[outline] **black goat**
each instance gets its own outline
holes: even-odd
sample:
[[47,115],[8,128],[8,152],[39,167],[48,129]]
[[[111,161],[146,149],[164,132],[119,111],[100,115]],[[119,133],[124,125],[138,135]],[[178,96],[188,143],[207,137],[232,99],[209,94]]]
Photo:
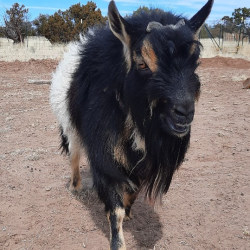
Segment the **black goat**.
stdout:
[[110,2],[108,12],[109,26],[94,28],[81,38],[81,42],[72,44],[64,59],[59,65],[53,76],[50,96],[51,104],[60,124],[61,129],[62,147],[65,152],[69,153],[72,171],[71,183],[70,187],[72,191],[82,189],[79,168],[80,151],[83,147],[87,154],[91,169],[94,185],[100,198],[104,203],[111,229],[111,250],[126,249],[122,228],[123,218],[131,218],[130,209],[137,196],[139,191],[144,190],[146,198],[153,202],[167,192],[174,172],[182,163],[189,145],[191,124],[194,115],[195,103],[199,96],[200,90],[200,80],[195,72],[199,64],[200,44],[197,40],[197,33],[208,16],[213,4],[213,0],[209,0],[205,6],[189,20],[158,9],[153,9],[125,19],[121,17],[113,1]]

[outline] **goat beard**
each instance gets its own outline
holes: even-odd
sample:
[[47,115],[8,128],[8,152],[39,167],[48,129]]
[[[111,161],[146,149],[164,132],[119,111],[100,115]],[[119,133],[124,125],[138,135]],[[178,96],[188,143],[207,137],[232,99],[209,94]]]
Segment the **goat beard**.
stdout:
[[190,138],[190,132],[182,138],[169,134],[163,131],[159,119],[156,117],[151,117],[153,118],[147,121],[147,129],[145,135],[146,153],[143,160],[138,164],[138,169],[140,177],[142,181],[141,186],[145,193],[145,198],[154,204],[156,201],[161,203],[163,194],[164,194],[168,191],[174,172],[177,170],[184,160],[185,155],[189,146]]

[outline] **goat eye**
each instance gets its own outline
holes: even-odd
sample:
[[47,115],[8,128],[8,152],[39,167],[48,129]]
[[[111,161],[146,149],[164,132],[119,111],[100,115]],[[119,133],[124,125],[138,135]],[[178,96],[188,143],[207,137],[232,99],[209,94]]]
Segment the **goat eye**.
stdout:
[[144,69],[148,68],[147,64],[144,62],[139,63],[138,65],[140,69]]

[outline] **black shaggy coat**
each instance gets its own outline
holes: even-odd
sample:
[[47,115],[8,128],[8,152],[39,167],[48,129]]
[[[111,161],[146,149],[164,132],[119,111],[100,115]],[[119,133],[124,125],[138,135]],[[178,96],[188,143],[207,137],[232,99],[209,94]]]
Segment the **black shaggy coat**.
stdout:
[[[83,44],[79,46],[80,58],[72,76],[66,95],[67,111],[69,115],[70,126],[76,135],[80,144],[86,151],[92,172],[94,184],[100,198],[104,203],[111,225],[111,249],[125,249],[125,245],[119,222],[124,218],[123,212],[130,218],[130,209],[139,191],[143,189],[146,197],[154,201],[168,191],[174,171],[182,164],[189,145],[191,129],[191,124],[194,114],[194,103],[198,99],[200,91],[200,83],[199,78],[195,72],[199,64],[200,44],[196,38],[198,31],[210,12],[213,2],[211,0],[190,20],[154,8],[148,12],[143,12],[125,19],[121,17],[112,0],[109,6],[109,26],[95,27],[85,35]],[[63,149],[71,155],[70,145],[74,143],[67,134],[66,130],[62,127],[61,132]],[[80,178],[78,171],[73,170],[72,181],[73,188],[78,186]],[[72,157],[73,161],[79,161],[78,157]]]
[[[110,29],[106,27],[87,35],[87,43],[82,46],[81,55],[82,59],[77,70],[74,74],[72,83],[68,92],[69,110],[73,125],[75,125],[85,147],[87,151],[88,158],[94,175],[95,186],[99,191],[99,178],[106,178],[108,183],[126,183],[130,188],[134,189],[129,179],[139,187],[140,183],[144,185],[150,198],[154,198],[167,192],[174,172],[182,162],[189,144],[190,132],[181,138],[164,132],[160,120],[156,112],[161,109],[160,104],[150,118],[149,99],[160,99],[165,91],[172,91],[165,88],[166,83],[154,85],[155,82],[147,82],[148,76],[141,75],[134,70],[128,74],[125,66],[122,43],[114,36]],[[184,47],[175,58],[176,62],[167,59],[163,62],[168,70],[162,73],[164,78],[175,77],[174,73],[176,65],[180,66],[186,70],[185,74],[193,73],[197,67],[200,50],[198,45],[189,60],[183,63],[185,48],[197,43],[194,39],[191,32],[183,29],[182,37],[173,37],[172,40],[176,41],[176,47]],[[123,166],[113,160],[113,150],[124,133],[127,115],[131,112],[132,120],[137,126],[141,136],[145,138],[146,154],[132,150],[132,137],[122,138],[123,142],[122,149],[128,157],[127,166]],[[151,20],[160,21],[163,25],[176,23],[181,19],[171,14],[157,10],[153,10],[149,13],[145,12],[127,21],[134,26],[135,43],[146,35],[146,26]],[[197,75],[193,75],[196,87],[198,92],[200,84]],[[169,82],[173,79],[165,79]],[[141,163],[137,163],[144,157]]]

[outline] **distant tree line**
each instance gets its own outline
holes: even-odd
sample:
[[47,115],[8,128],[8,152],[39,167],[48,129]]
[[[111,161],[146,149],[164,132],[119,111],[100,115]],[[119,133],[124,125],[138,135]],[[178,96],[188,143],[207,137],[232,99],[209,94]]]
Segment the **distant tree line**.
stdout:
[[[34,20],[30,22],[29,10],[23,5],[19,5],[18,3],[14,3],[10,9],[7,9],[3,17],[4,26],[0,27],[0,36],[5,37],[12,40],[16,43],[24,42],[24,38],[27,36],[44,36],[52,43],[67,43],[73,40],[79,39],[79,33],[86,32],[88,28],[94,25],[102,25],[107,22],[107,17],[102,16],[100,9],[98,9],[95,3],[89,0],[85,5],[78,3],[71,6],[67,10],[63,11],[59,10],[52,15],[47,15],[41,14]],[[220,20],[211,25],[206,25],[210,31],[211,35],[214,37],[219,37],[223,36],[223,32],[240,34],[237,39],[243,38],[246,36],[250,37],[250,8],[239,8],[234,10],[231,17],[225,16]],[[136,15],[142,11],[151,11],[148,7],[143,6],[134,11],[132,15]],[[202,28],[200,34],[200,38],[207,38],[210,36],[205,28]]]
[[99,10],[94,2],[90,1],[86,5],[82,5],[78,3],[69,7],[70,8],[64,11],[59,10],[52,15],[46,15],[40,14],[39,17],[32,21],[29,20],[28,8],[23,5],[19,5],[18,3],[14,3],[11,8],[7,10],[3,18],[5,26],[0,27],[0,33],[2,37],[6,37],[14,41],[14,43],[18,43],[23,42],[25,37],[28,35],[37,35],[44,36],[52,43],[66,43],[75,39],[79,39],[79,33],[84,32],[90,27],[94,25],[101,25],[106,22],[107,18],[102,16],[100,9]]

